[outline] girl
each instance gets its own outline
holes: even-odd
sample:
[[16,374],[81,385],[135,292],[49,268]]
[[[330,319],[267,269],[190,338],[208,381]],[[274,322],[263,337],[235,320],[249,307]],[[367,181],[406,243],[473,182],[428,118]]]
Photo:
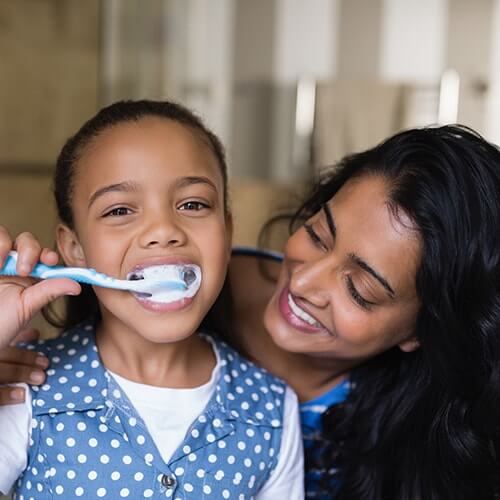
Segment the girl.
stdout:
[[[70,300],[62,337],[31,347],[48,356],[51,366],[44,386],[31,388],[26,405],[0,411],[0,489],[6,493],[19,475],[15,488],[17,498],[126,498],[266,498],[303,498],[302,452],[295,396],[282,382],[248,362],[220,340],[196,332],[221,290],[230,254],[231,221],[227,204],[227,176],[223,150],[218,140],[186,108],[166,102],[127,101],[104,108],[67,141],[58,158],[55,175],[55,197],[61,222],[56,233],[58,249],[67,265],[89,267],[124,280],[145,270],[167,264],[197,264],[202,270],[202,284],[194,297],[164,304],[122,291],[94,288]],[[23,291],[26,281],[7,279],[0,284],[6,309],[10,299],[20,300],[20,322],[37,287],[55,286],[42,283]],[[78,284],[58,282],[71,295],[78,293]]]

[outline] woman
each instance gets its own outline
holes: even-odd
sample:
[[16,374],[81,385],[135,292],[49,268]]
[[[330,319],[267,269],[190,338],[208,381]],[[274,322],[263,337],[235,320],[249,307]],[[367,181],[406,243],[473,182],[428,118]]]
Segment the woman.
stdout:
[[[293,219],[294,232],[287,243],[282,264],[273,263],[266,273],[259,273],[261,259],[250,256],[235,256],[230,272],[235,343],[260,364],[286,380],[298,393],[304,417],[308,497],[316,498],[397,500],[495,498],[500,490],[500,294],[500,151],[467,128],[455,126],[403,131],[371,150],[345,158],[333,173],[320,182]],[[11,318],[4,316],[0,325],[5,345],[39,306],[70,290],[67,283],[39,285],[29,288],[6,286],[0,292],[1,303],[22,312]],[[21,380],[16,366],[32,364],[32,358],[11,349],[1,356],[14,364],[1,370],[4,380]],[[39,245],[27,234],[16,240],[29,268],[40,253]],[[12,246],[6,234],[0,240],[3,253]],[[47,264],[55,261],[55,256],[45,250],[42,255]],[[265,277],[278,271],[276,283]]]

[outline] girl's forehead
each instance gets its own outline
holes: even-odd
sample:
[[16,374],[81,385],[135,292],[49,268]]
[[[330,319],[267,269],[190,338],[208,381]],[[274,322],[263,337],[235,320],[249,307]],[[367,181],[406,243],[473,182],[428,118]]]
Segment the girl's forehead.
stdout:
[[122,178],[139,178],[149,175],[188,176],[203,175],[214,179],[219,183],[223,184],[221,168],[215,155],[206,140],[202,139],[202,133],[174,121],[155,117],[147,117],[135,122],[125,122],[106,129],[93,139],[83,150],[78,161],[75,179],[76,183],[110,182]]

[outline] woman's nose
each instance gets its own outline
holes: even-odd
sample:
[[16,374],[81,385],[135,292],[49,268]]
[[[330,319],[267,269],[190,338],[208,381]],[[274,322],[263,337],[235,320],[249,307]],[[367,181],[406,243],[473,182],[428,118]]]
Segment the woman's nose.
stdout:
[[182,228],[175,219],[175,215],[157,214],[150,217],[146,224],[146,225],[140,236],[140,245],[145,248],[150,247],[158,247],[181,246],[185,244],[187,239],[186,234]]
[[333,264],[326,259],[320,259],[313,262],[309,262],[297,264],[291,271],[290,290],[292,294],[305,300],[318,307],[324,308],[328,305],[334,284],[334,277],[335,271],[333,268]]

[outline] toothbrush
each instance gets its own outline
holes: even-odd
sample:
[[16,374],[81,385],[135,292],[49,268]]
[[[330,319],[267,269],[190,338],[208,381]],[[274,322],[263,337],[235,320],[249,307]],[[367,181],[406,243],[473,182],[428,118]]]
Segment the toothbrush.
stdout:
[[[98,272],[94,269],[74,267],[54,266],[48,266],[41,263],[37,263],[31,272],[29,276],[39,279],[62,278],[68,278],[81,283],[103,287],[129,291],[144,294],[152,295],[157,292],[174,291],[186,291],[188,287],[185,281],[178,279],[160,280],[156,279],[126,280],[117,279]],[[17,251],[10,251],[3,267],[0,271],[0,276],[16,276]]]

